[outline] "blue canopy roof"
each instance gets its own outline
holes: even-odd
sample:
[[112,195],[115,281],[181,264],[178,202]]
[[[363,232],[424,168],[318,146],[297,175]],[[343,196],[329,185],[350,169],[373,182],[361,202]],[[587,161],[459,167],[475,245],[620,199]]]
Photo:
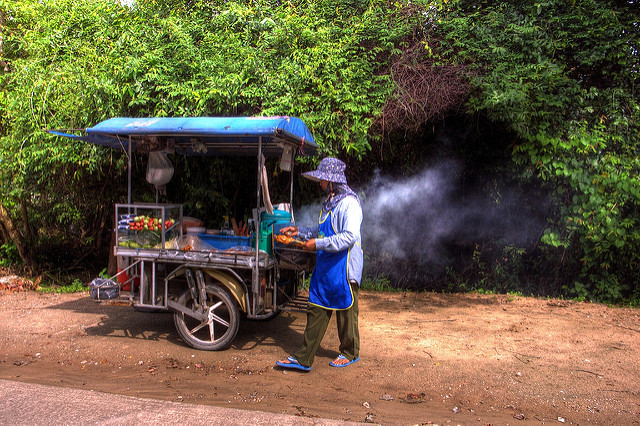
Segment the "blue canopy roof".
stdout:
[[63,130],[48,130],[53,134],[89,142],[114,148],[126,149],[130,137],[133,151],[145,152],[162,149],[190,155],[257,155],[259,143],[264,155],[280,155],[285,147],[297,148],[300,155],[316,155],[318,146],[304,122],[298,118],[286,116],[275,117],[169,117],[127,118],[119,117],[108,119],[82,131],[83,135],[76,135]]

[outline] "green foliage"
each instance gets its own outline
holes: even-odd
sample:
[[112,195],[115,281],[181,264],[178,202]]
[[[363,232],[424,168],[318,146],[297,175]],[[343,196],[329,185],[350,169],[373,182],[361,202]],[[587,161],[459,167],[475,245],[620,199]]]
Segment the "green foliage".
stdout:
[[392,284],[388,278],[384,276],[378,276],[372,277],[365,275],[362,282],[361,287],[363,290],[376,291],[389,291],[393,292],[396,291],[403,291]]
[[[0,5],[2,17],[2,59],[8,70],[0,73],[0,192],[3,204],[19,227],[35,264],[43,266],[85,257],[87,253],[106,253],[113,202],[124,200],[126,157],[121,153],[49,136],[44,130],[54,128],[84,128],[114,116],[297,115],[306,121],[326,153],[344,152],[360,158],[370,147],[369,127],[393,87],[383,71],[405,36],[411,33],[414,18],[402,14],[405,7],[398,3],[389,10],[384,2],[361,2],[332,13],[335,4],[314,3],[294,5],[271,1],[204,2],[140,1],[132,8],[110,0],[86,1],[57,0],[44,2],[7,0]],[[197,176],[180,195],[189,212],[224,212],[233,207],[233,195],[205,184],[216,171],[211,167],[202,168],[197,162],[177,164],[188,178]],[[154,195],[144,182],[135,199],[151,201]],[[146,164],[136,157],[133,162],[138,180]]]
[[15,245],[13,242],[8,242],[0,245],[0,267],[8,267],[14,265],[20,264],[22,263]]
[[81,280],[75,279],[71,284],[65,285],[58,285],[42,286],[38,288],[37,292],[48,293],[71,293],[84,292],[89,290],[89,287],[83,284]]
[[460,293],[466,292],[470,290],[469,284],[469,280],[451,266],[447,266],[445,269],[445,273],[443,279],[445,283],[443,290],[445,292],[451,293],[462,292]]
[[97,4],[90,2],[75,2],[72,8],[65,2],[7,2],[3,3],[2,13],[5,20],[3,31],[3,58],[8,64],[8,72],[0,74],[0,157],[0,191],[3,205],[10,211],[24,238],[23,244],[29,247],[34,262],[42,265],[52,260],[47,258],[50,253],[68,260],[97,248],[96,243],[104,240],[105,225],[95,226],[104,222],[108,212],[103,208],[112,204],[119,191],[109,187],[117,182],[123,165],[119,155],[86,144],[64,141],[46,136],[45,128],[79,127],[117,113],[105,103],[104,91],[109,89],[109,79],[102,73],[110,64],[104,54],[108,47],[109,34],[118,30],[118,13],[113,16],[113,25],[107,25],[106,15],[120,9],[112,4]]
[[449,278],[451,289],[455,291],[479,291],[499,293],[514,293],[520,291],[523,287],[522,277],[526,275],[525,265],[523,259],[525,253],[524,249],[508,245],[503,247],[501,255],[496,258],[489,257],[483,254],[478,244],[472,254],[472,258],[473,272],[468,280],[474,284],[469,285],[468,281],[461,282],[460,276],[449,270]]
[[[37,117],[41,128],[55,126],[82,127],[113,115],[156,116],[278,114],[298,115],[307,121],[327,152],[343,151],[360,157],[369,149],[368,130],[373,118],[381,108],[391,87],[387,76],[379,72],[387,64],[379,59],[398,53],[397,44],[411,32],[410,20],[405,18],[400,3],[389,10],[380,3],[363,2],[357,9],[363,13],[355,16],[349,14],[350,6],[335,17],[324,16],[327,5],[311,3],[308,8],[276,7],[260,2],[227,2],[217,5],[206,2],[193,2],[189,9],[168,3],[143,2],[133,11],[109,2],[72,2],[60,0],[43,5],[36,2],[16,3],[8,14],[16,16],[14,36],[7,39],[7,56],[20,55],[21,60],[12,60],[13,74],[6,83],[9,91],[20,80],[38,101],[33,106],[22,98],[15,98],[14,117],[30,122]],[[37,16],[52,16],[38,22]],[[74,97],[62,95],[74,92]],[[55,119],[50,116],[60,110]]]
[[[37,264],[68,263],[92,253],[106,253],[113,203],[124,199],[126,157],[121,153],[49,136],[45,128],[84,128],[112,116],[297,115],[308,124],[324,152],[362,160],[381,139],[373,123],[395,93],[391,65],[409,48],[423,47],[415,58],[428,58],[434,70],[461,65],[474,89],[465,106],[469,115],[485,117],[509,134],[483,151],[483,159],[507,148],[512,160],[495,173],[524,190],[536,185],[553,194],[553,205],[539,246],[530,251],[498,241],[488,241],[496,256],[480,249],[468,259],[470,269],[465,274],[447,267],[450,290],[489,289],[503,293],[530,286],[523,276],[528,272],[563,286],[564,293],[578,298],[612,301],[640,299],[639,161],[640,105],[637,92],[640,63],[640,16],[637,1],[615,2],[586,1],[490,2],[485,0],[417,1],[406,2],[314,0],[309,2],[139,0],[132,8],[110,0],[5,1],[0,2],[2,45],[0,80],[0,201],[12,217]],[[226,170],[194,160],[175,160],[183,192],[168,188],[172,201],[183,202],[189,212],[225,213],[242,204],[225,186]],[[415,165],[424,149],[402,135],[387,150]],[[3,261],[16,257],[10,242],[2,246]],[[142,182],[135,199],[148,199],[154,196]],[[133,170],[140,181],[145,162],[136,156]],[[373,286],[386,286],[384,279],[373,279]],[[217,178],[220,184],[206,185]]]

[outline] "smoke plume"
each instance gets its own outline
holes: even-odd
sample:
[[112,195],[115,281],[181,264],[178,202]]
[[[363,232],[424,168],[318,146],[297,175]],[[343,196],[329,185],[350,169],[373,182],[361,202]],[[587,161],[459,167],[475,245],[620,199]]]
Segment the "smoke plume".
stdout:
[[[476,245],[484,245],[489,250],[495,247],[510,245],[527,248],[534,244],[545,225],[548,201],[532,198],[531,194],[525,194],[515,185],[509,186],[493,180],[493,176],[465,178],[463,167],[453,160],[445,160],[410,177],[398,179],[376,173],[369,183],[360,188],[352,188],[359,194],[363,209],[362,239],[364,252],[370,263],[367,268],[372,271],[384,271],[388,276],[397,273],[408,274],[403,268],[421,269],[411,272],[413,276],[437,275],[442,268],[456,262],[469,262]],[[296,222],[303,226],[316,226],[322,202],[296,210]],[[501,256],[498,251],[492,256]]]
[[364,216],[362,230],[364,247],[375,247],[377,252],[386,254],[399,258],[406,258],[414,253],[439,264],[442,257],[442,242],[447,239],[458,225],[458,214],[452,204],[452,180],[457,168],[452,161],[437,167],[426,169],[415,176],[399,180],[395,180],[376,173],[375,178],[366,188],[362,200]]

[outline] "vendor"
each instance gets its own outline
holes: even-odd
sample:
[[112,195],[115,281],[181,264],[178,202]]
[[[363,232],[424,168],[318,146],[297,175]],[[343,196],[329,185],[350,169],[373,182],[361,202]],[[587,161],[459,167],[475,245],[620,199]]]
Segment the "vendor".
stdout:
[[322,340],[333,312],[336,311],[338,332],[340,343],[340,354],[329,364],[334,367],[345,367],[359,360],[358,297],[359,286],[361,282],[363,263],[363,252],[361,246],[361,225],[363,216],[359,198],[347,184],[344,172],[346,168],[345,163],[338,159],[329,157],[322,160],[316,170],[304,173],[304,177],[318,182],[327,196],[323,204],[318,227],[310,228],[285,227],[280,232],[292,237],[298,235],[305,239],[305,249],[317,251],[316,265],[311,277],[307,315],[307,321],[302,348],[286,359],[277,361],[278,366],[306,371],[311,370],[315,354]]

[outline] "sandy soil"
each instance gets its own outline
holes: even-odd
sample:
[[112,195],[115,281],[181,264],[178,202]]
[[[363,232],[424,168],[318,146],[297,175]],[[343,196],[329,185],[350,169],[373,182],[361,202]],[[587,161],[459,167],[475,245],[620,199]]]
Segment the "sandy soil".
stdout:
[[158,399],[318,417],[385,424],[540,424],[544,423],[589,424],[640,424],[640,311],[593,304],[503,296],[363,292],[361,296],[361,361],[346,368],[332,368],[328,364],[338,353],[334,319],[310,373],[286,371],[274,366],[275,361],[298,348],[306,320],[303,312],[286,312],[268,322],[244,321],[231,349],[215,353],[192,350],[177,337],[170,314],[138,312],[129,307],[98,305],[85,294],[62,295],[24,292],[0,294],[0,378]]

